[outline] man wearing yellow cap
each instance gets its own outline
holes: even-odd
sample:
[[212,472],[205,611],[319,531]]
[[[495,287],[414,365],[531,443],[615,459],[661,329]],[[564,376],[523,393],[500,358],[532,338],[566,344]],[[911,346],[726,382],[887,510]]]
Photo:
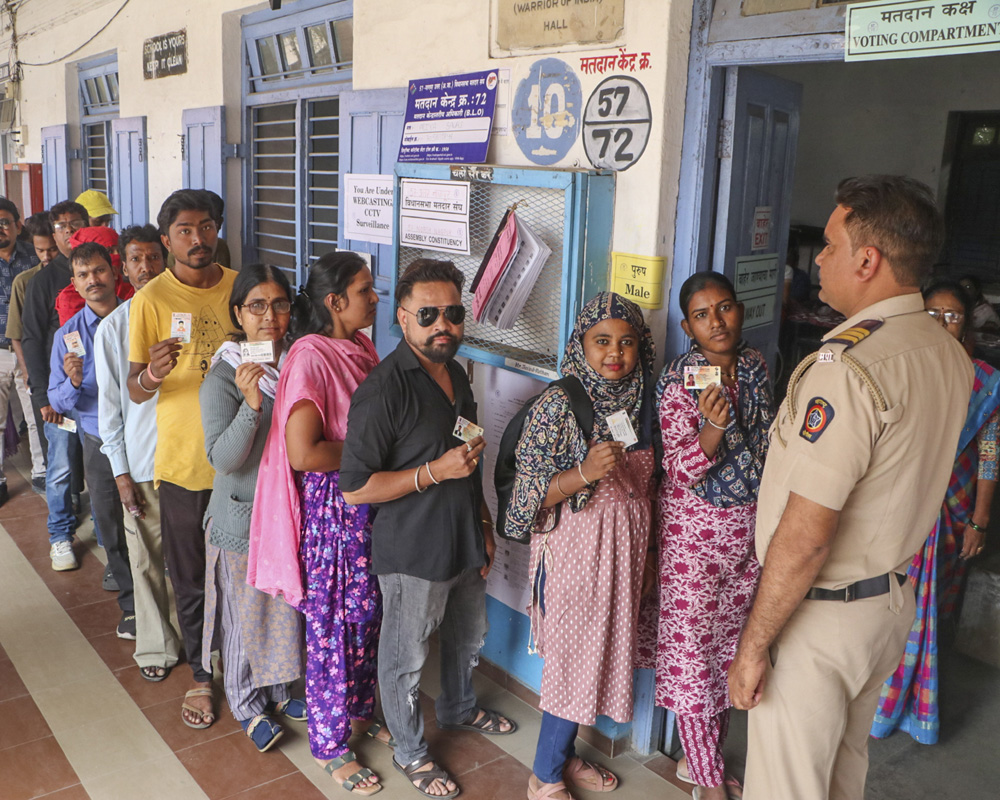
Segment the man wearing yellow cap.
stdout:
[[91,227],[110,227],[110,217],[119,213],[113,207],[107,195],[101,192],[92,189],[83,192],[76,198],[76,202],[85,207],[89,215],[89,223]]

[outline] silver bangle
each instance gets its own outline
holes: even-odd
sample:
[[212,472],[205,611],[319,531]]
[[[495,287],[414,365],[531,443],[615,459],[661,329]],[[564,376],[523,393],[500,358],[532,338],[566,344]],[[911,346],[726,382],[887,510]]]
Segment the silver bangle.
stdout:
[[147,389],[143,384],[141,379],[143,374],[147,372],[147,370],[145,367],[137,376],[137,383],[140,389],[141,389],[148,394],[155,394],[158,390],[159,386],[153,389]]
[[581,478],[584,481],[585,485],[590,485],[591,483],[586,477],[582,470],[582,463],[578,465],[578,471]]
[[431,480],[434,485],[438,485],[441,483],[435,479],[432,473],[428,462],[426,462],[424,466],[425,466],[427,473]]
[[414,481],[415,489],[417,493],[421,493],[425,492],[428,488],[421,489],[419,486],[419,476],[420,466],[418,466],[415,472]]
[[715,423],[710,419],[706,417],[706,422],[707,422],[718,430],[724,431],[728,428],[725,426],[721,426]]

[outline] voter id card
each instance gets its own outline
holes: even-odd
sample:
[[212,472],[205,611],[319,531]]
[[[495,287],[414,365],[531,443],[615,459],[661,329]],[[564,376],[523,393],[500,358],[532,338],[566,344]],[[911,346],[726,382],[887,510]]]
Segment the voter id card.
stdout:
[[483,434],[484,430],[483,428],[459,415],[452,435],[467,443],[473,439]]
[[270,363],[274,361],[274,342],[270,340],[250,342],[246,341],[240,342],[241,357],[243,363]]
[[63,420],[56,426],[60,429],[72,433],[77,433],[77,425],[76,421],[68,417],[63,417]]
[[64,341],[66,345],[68,352],[81,358],[87,355],[79,331],[72,331],[63,335]]
[[623,410],[621,410],[611,415],[606,418],[613,439],[629,447],[637,443],[638,439],[627,412]]
[[704,389],[713,384],[717,385],[721,383],[721,368],[718,366],[686,366],[684,369],[684,389]]
[[185,343],[190,343],[191,339],[191,334],[192,314],[181,312],[172,312],[171,318],[170,338],[176,338]]

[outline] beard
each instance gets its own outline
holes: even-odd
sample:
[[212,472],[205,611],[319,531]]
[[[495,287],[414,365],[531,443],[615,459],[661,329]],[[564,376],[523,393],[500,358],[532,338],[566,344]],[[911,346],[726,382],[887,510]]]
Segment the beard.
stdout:
[[[414,347],[433,363],[442,364],[447,362],[454,357],[461,342],[460,338],[446,332],[439,332],[421,342],[410,342]],[[435,344],[433,339],[447,337],[449,341],[445,343]]]

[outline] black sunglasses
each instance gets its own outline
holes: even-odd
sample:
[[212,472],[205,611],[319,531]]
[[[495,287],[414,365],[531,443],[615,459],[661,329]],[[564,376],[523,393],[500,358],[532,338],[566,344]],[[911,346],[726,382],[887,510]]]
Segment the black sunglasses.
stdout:
[[428,306],[419,308],[415,313],[404,307],[400,306],[405,311],[415,316],[417,322],[420,327],[428,327],[434,323],[438,318],[439,314],[443,313],[445,319],[452,324],[458,325],[464,322],[466,311],[464,305],[450,305],[446,306]]

